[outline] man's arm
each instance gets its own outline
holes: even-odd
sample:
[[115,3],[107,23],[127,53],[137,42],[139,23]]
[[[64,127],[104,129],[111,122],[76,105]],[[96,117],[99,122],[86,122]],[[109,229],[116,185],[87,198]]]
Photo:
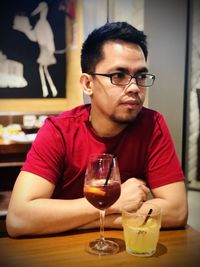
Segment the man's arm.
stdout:
[[[55,187],[52,183],[41,177],[28,172],[24,172],[22,171],[16,181],[13,191],[9,207],[7,218],[7,229],[10,236],[14,237],[22,235],[32,235],[56,233],[66,231],[72,229],[87,229],[94,228],[99,226],[99,211],[90,204],[85,198],[70,200],[66,200],[50,199]],[[120,198],[111,208],[107,210],[107,214],[104,226],[117,228],[121,227],[121,207],[126,206],[129,210],[133,201],[139,207],[143,201],[147,199],[148,190],[143,181],[133,178],[126,181],[122,186],[122,190]]]
[[7,229],[10,236],[14,237],[22,235],[30,235],[43,234],[56,233],[76,228],[99,218],[99,211],[91,205],[85,198],[69,200],[50,199],[55,187],[52,183],[41,177],[28,172],[23,172],[22,170],[18,177],[13,190],[6,221],[7,225]]
[[180,181],[156,188],[152,190],[153,198],[153,199],[147,201],[156,204],[161,207],[162,211],[162,227],[164,228],[168,228],[183,227],[187,224],[188,214],[188,207],[186,190],[185,186],[184,181]]

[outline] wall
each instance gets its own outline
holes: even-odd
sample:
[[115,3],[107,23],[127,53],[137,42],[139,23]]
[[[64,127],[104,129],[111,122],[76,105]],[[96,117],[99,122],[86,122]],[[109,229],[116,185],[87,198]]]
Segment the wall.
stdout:
[[150,71],[156,75],[156,81],[154,86],[149,91],[149,107],[160,111],[164,116],[168,125],[174,141],[177,152],[181,160],[182,152],[182,143],[183,121],[184,84],[185,80],[186,46],[187,20],[187,0],[170,0],[166,1],[152,0],[145,0],[144,31],[148,35],[149,51],[149,61]]

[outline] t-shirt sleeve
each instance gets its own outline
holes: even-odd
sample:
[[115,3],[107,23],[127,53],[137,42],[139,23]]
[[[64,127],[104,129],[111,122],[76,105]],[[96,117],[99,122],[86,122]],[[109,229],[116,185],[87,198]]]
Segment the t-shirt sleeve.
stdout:
[[30,172],[40,176],[48,180],[54,184],[56,184],[59,177],[62,172],[64,158],[65,152],[65,148],[64,143],[61,132],[59,130],[50,119],[47,119],[43,127],[39,131],[35,140],[33,143],[31,148],[27,155],[26,160],[22,168],[22,171]]
[[148,148],[148,156],[146,172],[147,179],[147,183],[150,188],[154,188],[162,186],[167,184],[184,180],[184,176],[179,159],[176,153],[173,141],[168,128],[164,119],[162,115],[156,112],[155,119],[155,125],[153,133]]

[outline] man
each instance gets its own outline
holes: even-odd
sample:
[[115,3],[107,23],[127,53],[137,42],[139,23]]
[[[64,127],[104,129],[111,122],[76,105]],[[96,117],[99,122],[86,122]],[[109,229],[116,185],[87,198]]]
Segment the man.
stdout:
[[[46,120],[45,124],[40,130],[14,186],[7,217],[7,229],[10,236],[45,234],[60,232],[72,229],[84,229],[98,227],[99,223],[99,212],[83,197],[83,186],[85,172],[89,155],[93,153],[111,153],[117,155],[122,182],[121,195],[117,202],[107,210],[105,223],[105,227],[121,228],[121,210],[123,206],[128,210],[140,207],[144,201],[152,201],[162,208],[162,227],[181,227],[187,224],[187,203],[183,172],[175,152],[173,143],[164,119],[160,113],[143,107],[147,88],[153,84],[155,76],[148,73],[146,37],[143,32],[139,31],[125,22],[116,23],[108,23],[90,34],[83,45],[81,59],[82,74],[80,78],[84,93],[91,97],[91,105],[83,105],[63,113],[56,118],[52,117]],[[151,190],[153,199],[148,199],[148,194]]]

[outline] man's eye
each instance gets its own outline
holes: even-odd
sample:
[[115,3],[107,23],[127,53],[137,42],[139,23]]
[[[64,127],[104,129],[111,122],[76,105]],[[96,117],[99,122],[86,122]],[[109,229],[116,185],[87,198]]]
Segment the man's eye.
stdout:
[[146,79],[146,74],[138,74],[137,77],[137,79],[142,80],[142,79]]
[[115,78],[120,79],[124,79],[126,76],[127,75],[121,72],[117,73],[116,73],[112,76]]

